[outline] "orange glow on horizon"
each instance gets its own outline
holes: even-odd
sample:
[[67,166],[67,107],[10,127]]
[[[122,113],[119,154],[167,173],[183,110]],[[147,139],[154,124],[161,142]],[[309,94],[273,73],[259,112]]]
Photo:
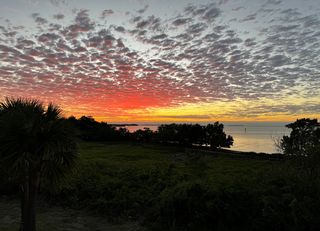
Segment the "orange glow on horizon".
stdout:
[[161,97],[152,93],[144,94],[137,92],[121,92],[121,94],[114,94],[107,98],[102,98],[97,96],[85,98],[80,95],[78,99],[74,100],[70,97],[63,97],[63,100],[49,100],[54,97],[27,97],[32,98],[38,98],[45,103],[53,102],[61,107],[66,117],[73,116],[78,118],[82,116],[92,116],[96,120],[111,123],[143,123],[148,122],[152,123],[189,122],[201,122],[203,123],[216,121],[227,122],[246,122],[253,121],[276,122],[287,122],[294,121],[299,118],[320,118],[320,114],[311,112],[295,111],[290,112],[284,109],[288,106],[294,108],[295,105],[320,104],[320,100],[316,97],[307,99],[297,99],[287,98],[286,100],[278,101],[265,98],[264,99],[248,100],[237,99],[230,101],[217,101],[210,103],[178,103],[170,105],[168,103],[172,101],[172,94],[164,91]]
[[[65,107],[65,113],[67,117],[72,115],[78,118],[84,115],[87,116],[91,116],[96,119],[94,120],[112,123],[136,123],[143,122],[141,123],[149,122],[153,123],[188,122],[194,123],[198,122],[202,123],[218,121],[225,122],[248,122],[252,121],[271,122],[287,122],[294,121],[299,118],[320,118],[320,114],[312,113],[297,113],[293,114],[278,112],[272,112],[272,111],[257,115],[252,115],[251,109],[249,107],[247,113],[244,109],[247,102],[238,103],[240,102],[218,102],[214,104],[200,104],[202,103],[194,104],[189,104],[166,107],[166,106],[142,108],[138,107],[134,108],[131,104],[129,108],[108,108],[111,109],[105,112],[90,110],[84,110],[82,113],[77,110],[68,110],[68,107]],[[239,115],[237,117],[237,111]]]

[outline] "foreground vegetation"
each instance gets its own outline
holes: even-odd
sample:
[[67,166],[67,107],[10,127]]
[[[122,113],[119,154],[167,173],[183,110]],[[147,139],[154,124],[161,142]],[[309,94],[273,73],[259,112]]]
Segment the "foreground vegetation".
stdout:
[[[217,122],[206,126],[187,124],[161,125],[156,133],[146,129],[131,134],[125,129],[118,129],[105,123],[99,123],[88,117],[64,119],[61,115],[61,109],[51,104],[46,107],[38,100],[18,99],[6,99],[5,103],[0,103],[0,194],[21,196],[21,216],[20,231],[36,231],[36,200],[39,189],[42,200],[52,205],[65,206],[95,212],[111,221],[135,221],[150,230],[307,230],[317,230],[320,224],[320,125],[317,120],[301,119],[287,126],[292,129],[290,136],[284,136],[278,145],[286,154],[274,156],[232,152],[220,148],[232,146],[233,138],[223,133],[223,125]],[[75,138],[79,139],[80,149],[77,155],[78,146]],[[0,226],[3,230],[11,228]]]
[[49,182],[53,182],[64,176],[64,175],[74,164],[77,157],[77,146],[74,128],[63,118],[61,109],[57,106],[50,103],[46,106],[38,100],[17,98],[19,99],[6,98],[4,102],[0,102],[0,165],[4,172],[9,176],[6,178],[19,187],[21,206],[21,231],[36,231],[36,203],[40,180],[45,179]]
[[[103,217],[98,215],[93,212],[85,210],[77,210],[45,203],[44,201],[39,201],[37,209],[37,230],[42,231],[117,231],[145,231],[137,222],[112,223]],[[8,196],[0,196],[0,231],[15,231],[19,230],[20,222],[20,205],[19,200]]]
[[[80,142],[80,157],[74,172],[56,187],[46,182],[41,182],[41,196],[51,203],[79,209],[84,209],[96,212],[110,221],[132,220],[137,221],[151,230],[282,230],[315,230],[320,224],[319,174],[315,171],[311,173],[298,168],[296,164],[287,161],[271,160],[264,160],[223,153],[218,155],[203,151],[179,147],[148,144],[124,143],[112,143]],[[1,184],[1,192],[9,194],[15,191],[14,187],[10,188],[8,184]],[[7,177],[2,172],[1,177]]]

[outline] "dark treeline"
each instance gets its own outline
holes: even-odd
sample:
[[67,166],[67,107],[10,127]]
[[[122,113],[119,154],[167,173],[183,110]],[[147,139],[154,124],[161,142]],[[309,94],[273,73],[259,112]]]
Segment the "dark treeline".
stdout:
[[77,119],[72,116],[67,119],[67,120],[74,125],[77,131],[77,136],[83,140],[88,141],[121,141],[130,140],[131,136],[129,132],[126,128],[122,128],[122,127],[118,129],[114,126],[106,123],[107,122],[97,122],[93,117],[89,116],[82,116],[81,118]]
[[207,146],[213,149],[232,146],[233,142],[233,138],[229,135],[227,136],[224,131],[224,125],[218,122],[204,126],[197,124],[164,124],[159,126],[157,131],[153,131],[148,128],[140,129],[132,133],[131,133],[124,127],[119,127],[103,122],[98,122],[89,116],[83,116],[77,120],[75,117],[69,117],[67,120],[74,124],[78,131],[78,136],[85,141],[122,141],[145,142],[151,142],[171,144],[175,144],[183,146]]

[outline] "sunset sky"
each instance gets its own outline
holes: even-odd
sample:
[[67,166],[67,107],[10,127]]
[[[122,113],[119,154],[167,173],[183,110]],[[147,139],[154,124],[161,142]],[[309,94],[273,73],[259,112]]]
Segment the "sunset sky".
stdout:
[[122,0],[0,0],[0,100],[7,96],[36,98],[46,102],[54,102],[62,107],[66,116],[90,115],[100,121],[115,122],[229,121],[290,121],[303,117],[320,118],[320,7],[319,0]]

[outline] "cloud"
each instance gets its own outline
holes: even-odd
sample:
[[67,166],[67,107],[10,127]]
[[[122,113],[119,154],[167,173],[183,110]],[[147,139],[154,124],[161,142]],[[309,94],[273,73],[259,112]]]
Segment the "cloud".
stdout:
[[189,22],[193,20],[190,18],[179,18],[175,20],[171,23],[175,26],[179,26],[184,25]]
[[203,18],[204,19],[208,21],[212,21],[213,20],[219,16],[220,16],[220,12],[221,13],[219,8],[213,7],[210,8],[204,13]]
[[274,5],[278,5],[282,3],[282,0],[268,0],[266,4]]
[[64,19],[65,16],[62,14],[61,13],[53,15],[53,18],[59,20]]
[[139,14],[142,14],[146,12],[149,7],[149,5],[145,5],[144,8],[141,9],[137,11]]
[[66,5],[66,1],[64,0],[50,0],[50,3],[55,6],[64,5]]
[[247,15],[244,19],[240,20],[242,22],[251,21],[256,19],[257,14],[255,13],[253,14]]
[[88,12],[88,10],[80,10],[76,15],[75,19],[74,20],[75,23],[70,25],[63,30],[65,31],[62,32],[66,37],[73,38],[77,37],[80,33],[84,33],[89,32],[89,31],[94,29],[95,27],[95,22],[90,19]]
[[38,38],[38,41],[42,43],[52,43],[61,38],[59,35],[52,33],[43,33],[45,34],[41,34]]
[[77,14],[75,20],[75,22],[79,25],[86,27],[92,27],[94,24],[89,17],[88,12],[88,10],[80,10]]
[[101,17],[104,18],[105,18],[114,14],[114,11],[110,9],[108,9],[104,10],[101,14]]
[[212,118],[211,116],[207,115],[158,115],[157,118],[170,119],[208,119],[208,120]]
[[[190,5],[175,14],[164,19],[154,15],[148,16],[142,11],[123,16],[124,22],[111,24],[103,23],[101,17],[91,17],[87,9],[78,10],[71,21],[62,14],[55,14],[51,20],[42,18],[37,12],[31,16],[37,24],[31,36],[24,28],[17,29],[10,25],[0,27],[0,74],[1,93],[9,95],[13,92],[19,92],[23,95],[28,96],[35,92],[42,97],[50,99],[58,99],[64,104],[72,103],[77,110],[84,112],[89,108],[107,113],[118,111],[130,110],[157,107],[170,107],[187,103],[231,102],[235,100],[248,101],[263,99],[278,101],[291,96],[310,97],[318,95],[319,76],[319,16],[301,14],[298,9],[281,9],[272,11],[275,16],[270,24],[263,24],[259,19],[264,16],[265,12],[260,11],[243,14],[243,18],[231,26],[225,22],[222,7],[230,2],[222,1],[222,4]],[[230,112],[234,114],[239,110],[239,115],[257,116],[261,113],[291,113],[316,111],[317,102],[310,103],[306,108],[302,104],[289,104],[285,107],[250,106],[248,110],[236,109]],[[256,33],[246,34],[236,26],[247,21],[259,21],[259,29]],[[181,116],[161,116],[170,119],[207,119],[207,115],[188,114]],[[110,9],[102,11],[102,17],[113,17],[114,11]],[[271,5],[275,5],[277,1],[272,1]],[[239,6],[236,11],[244,8]]]
[[290,64],[290,59],[284,55],[277,55],[273,56],[269,58],[270,64],[271,66],[276,67],[277,67]]
[[115,26],[113,27],[115,31],[116,30],[118,32],[124,33],[126,30],[123,26]]
[[242,6],[238,6],[240,7],[236,7],[231,10],[233,11],[239,11],[243,9],[246,9]]
[[40,17],[38,13],[34,13],[31,15],[35,22],[39,25],[43,25],[49,22],[44,18]]

